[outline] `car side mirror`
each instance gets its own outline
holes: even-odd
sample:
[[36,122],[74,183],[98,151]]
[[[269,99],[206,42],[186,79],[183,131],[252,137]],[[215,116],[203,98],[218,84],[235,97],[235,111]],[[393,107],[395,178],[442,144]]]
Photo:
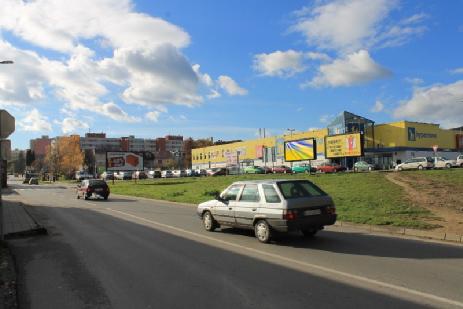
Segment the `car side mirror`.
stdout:
[[223,203],[228,204],[228,199],[224,198],[219,194],[218,193],[215,197],[215,199]]

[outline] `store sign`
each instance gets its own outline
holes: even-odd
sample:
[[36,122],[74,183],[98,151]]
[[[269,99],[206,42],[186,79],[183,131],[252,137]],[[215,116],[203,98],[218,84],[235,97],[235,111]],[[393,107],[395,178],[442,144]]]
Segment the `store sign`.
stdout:
[[326,158],[349,157],[358,157],[363,155],[363,150],[362,135],[359,133],[355,133],[353,134],[346,134],[331,136],[326,136],[325,141],[325,154]]
[[437,134],[435,133],[429,133],[417,132],[415,128],[413,127],[408,127],[407,129],[408,137],[408,141],[416,141],[416,139],[435,139],[437,138]]
[[143,162],[143,156],[132,152],[106,152],[106,169],[109,171],[130,171],[143,170],[144,167]]
[[284,160],[288,162],[295,161],[312,160],[316,159],[316,142],[314,138],[308,138],[310,139],[305,139],[293,141],[288,141],[284,143]]

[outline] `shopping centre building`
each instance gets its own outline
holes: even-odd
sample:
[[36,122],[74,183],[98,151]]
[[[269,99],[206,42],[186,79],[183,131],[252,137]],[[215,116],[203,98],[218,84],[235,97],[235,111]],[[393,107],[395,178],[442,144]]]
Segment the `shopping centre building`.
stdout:
[[273,167],[272,166],[310,163],[315,166],[323,162],[336,162],[349,168],[357,161],[362,160],[375,164],[382,169],[390,169],[396,164],[414,157],[431,156],[441,156],[453,159],[463,151],[463,128],[453,129],[443,129],[437,124],[406,121],[400,121],[377,125],[371,120],[345,111],[333,120],[326,128],[244,141],[192,149],[192,169],[223,167],[235,165],[243,166],[252,165]]

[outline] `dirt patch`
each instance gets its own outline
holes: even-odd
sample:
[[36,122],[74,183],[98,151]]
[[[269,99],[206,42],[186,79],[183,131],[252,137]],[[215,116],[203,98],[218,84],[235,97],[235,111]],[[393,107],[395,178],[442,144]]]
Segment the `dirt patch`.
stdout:
[[405,191],[407,195],[407,199],[415,206],[424,208],[432,212],[435,218],[429,218],[424,221],[441,226],[434,231],[451,233],[463,235],[463,191],[460,186],[440,182],[421,177],[417,174],[409,174],[405,172],[399,173],[389,173],[386,177],[388,180],[402,187]]

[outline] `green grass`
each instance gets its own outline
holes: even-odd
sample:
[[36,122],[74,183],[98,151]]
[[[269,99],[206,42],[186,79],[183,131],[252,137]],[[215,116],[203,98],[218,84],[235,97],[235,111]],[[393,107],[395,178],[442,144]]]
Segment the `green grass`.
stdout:
[[[388,181],[383,173],[362,173],[358,174],[342,173],[330,175],[278,175],[278,178],[309,179],[318,185],[333,197],[336,205],[340,220],[358,223],[380,225],[387,225],[426,229],[436,227],[425,222],[424,219],[433,216],[429,211],[412,206],[405,198],[403,190],[398,186]],[[198,203],[212,199],[216,193],[221,191],[234,181],[256,179],[275,178],[275,175],[242,175],[238,176],[227,176],[195,178],[185,178],[146,180],[138,181],[137,185],[131,181],[118,181],[113,185],[110,181],[111,192],[118,194],[137,196],[148,198],[189,203]]]
[[434,170],[424,171],[407,171],[407,174],[414,177],[423,177],[446,184],[452,186],[463,186],[463,168],[453,168],[451,169]]

